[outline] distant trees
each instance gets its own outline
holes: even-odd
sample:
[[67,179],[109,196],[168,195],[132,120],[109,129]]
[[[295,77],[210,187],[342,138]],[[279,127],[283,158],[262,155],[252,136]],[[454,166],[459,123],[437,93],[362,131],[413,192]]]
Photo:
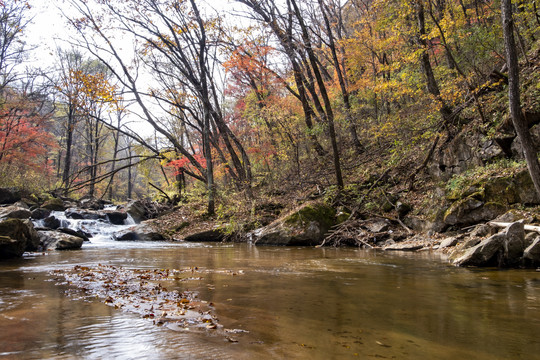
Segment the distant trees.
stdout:
[[[347,183],[378,169],[364,169],[363,164],[375,158],[380,159],[382,168],[400,167],[400,173],[416,173],[433,154],[439,154],[469,123],[475,123],[484,136],[491,136],[501,113],[489,98],[509,83],[512,114],[519,121],[520,107],[516,73],[518,55],[528,65],[531,49],[540,36],[540,16],[533,2],[504,3],[501,9],[496,1],[440,0],[283,0],[236,0],[242,11],[225,17],[198,0],[68,0],[77,14],[69,19],[78,41],[76,50],[60,50],[57,67],[47,74],[54,85],[45,92],[22,84],[16,64],[24,58],[25,50],[20,34],[26,23],[24,1],[0,3],[0,92],[1,138],[6,149],[0,155],[0,163],[20,157],[12,145],[18,142],[16,133],[30,141],[17,147],[37,159],[53,161],[59,181],[56,185],[67,195],[73,193],[114,198],[141,194],[141,180],[167,198],[198,182],[207,196],[207,213],[214,214],[221,187],[234,187],[250,198],[253,187],[267,183],[279,188],[285,180],[303,189],[308,185],[333,185],[342,194],[347,194]],[[42,148],[33,147],[33,138],[43,136]],[[136,122],[144,122],[145,130],[141,131]],[[534,148],[526,156],[535,158]],[[509,73],[502,67],[508,62]]]

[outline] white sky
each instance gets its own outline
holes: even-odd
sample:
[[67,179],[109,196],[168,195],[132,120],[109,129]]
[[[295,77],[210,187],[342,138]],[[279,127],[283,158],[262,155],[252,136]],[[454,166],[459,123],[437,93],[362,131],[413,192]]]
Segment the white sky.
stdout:
[[[66,42],[69,38],[70,34],[70,30],[64,17],[61,12],[70,13],[69,5],[63,0],[28,0],[31,6],[30,15],[33,19],[26,29],[25,38],[29,46],[37,48],[31,55],[30,61],[32,65],[42,67],[51,66],[55,60],[55,51],[57,47],[66,48],[71,47]],[[233,0],[200,0],[197,2],[203,6],[205,4],[224,13],[237,9],[241,6]]]
[[[52,68],[57,61],[56,48],[68,49],[72,48],[69,42],[72,33],[62,12],[69,15],[77,16],[76,12],[72,10],[65,0],[28,0],[31,6],[30,15],[32,19],[31,23],[27,27],[25,33],[25,40],[30,48],[35,48],[29,55],[28,63],[23,65],[34,67],[38,67],[42,69]],[[239,8],[241,6],[233,0],[199,0],[197,3],[203,8],[205,4],[221,13],[225,14]],[[153,132],[149,125],[141,122],[130,116],[131,120],[136,122],[129,127],[134,128],[150,135]],[[153,80],[148,79],[148,84]]]

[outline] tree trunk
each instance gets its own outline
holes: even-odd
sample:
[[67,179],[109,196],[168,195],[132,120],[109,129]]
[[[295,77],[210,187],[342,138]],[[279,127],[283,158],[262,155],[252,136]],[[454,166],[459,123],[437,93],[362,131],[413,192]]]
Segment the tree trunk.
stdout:
[[501,5],[504,40],[506,53],[506,60],[508,68],[508,74],[509,84],[508,88],[510,115],[511,115],[514,127],[518,136],[522,143],[523,149],[529,172],[538,195],[540,196],[540,164],[538,160],[536,147],[530,134],[526,120],[522,114],[520,102],[519,73],[519,68],[517,52],[514,36],[514,25],[512,17],[512,5],[511,0],[502,0]]
[[64,188],[64,195],[67,195],[69,187],[69,179],[71,168],[71,160],[73,140],[73,135],[75,123],[74,112],[71,108],[68,114],[66,134],[66,155],[64,161],[64,168],[62,177],[62,181]]

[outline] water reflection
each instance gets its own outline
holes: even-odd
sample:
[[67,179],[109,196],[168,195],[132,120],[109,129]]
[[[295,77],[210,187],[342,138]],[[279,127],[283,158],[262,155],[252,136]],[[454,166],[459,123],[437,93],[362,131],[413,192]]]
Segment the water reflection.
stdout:
[[[470,270],[451,267],[429,253],[401,255],[350,249],[271,248],[236,245],[156,244],[123,243],[110,247],[92,245],[81,251],[58,253],[1,263],[0,272],[0,358],[64,358],[175,359],[179,358],[210,359],[294,358],[301,359],[331,359],[376,357],[407,359],[429,358],[444,359],[532,359],[540,353],[540,343],[536,335],[540,330],[540,273],[529,271]],[[85,301],[67,286],[57,286],[47,273],[52,269],[77,265],[95,265],[99,263],[134,268],[186,268],[196,266],[206,271],[203,280],[176,283],[178,290],[197,290],[201,299],[213,302],[220,323],[229,329],[242,329],[250,332],[232,333],[235,343],[212,333],[179,332],[155,326],[152,322],[107,306],[97,301]],[[245,271],[241,277],[222,270]]]

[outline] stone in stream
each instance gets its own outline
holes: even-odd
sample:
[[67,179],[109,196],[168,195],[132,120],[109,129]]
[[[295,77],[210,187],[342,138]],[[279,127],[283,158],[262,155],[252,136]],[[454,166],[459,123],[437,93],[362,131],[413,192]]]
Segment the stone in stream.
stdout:
[[40,239],[40,246],[42,250],[69,250],[80,249],[83,243],[83,237],[75,236],[58,231],[38,231]]
[[50,210],[45,209],[41,208],[37,208],[32,211],[32,218],[35,220],[41,220],[46,218],[50,216],[51,212]]
[[103,220],[107,218],[106,215],[97,211],[89,210],[83,210],[75,208],[70,208],[65,211],[65,215],[67,218],[74,219],[83,220],[81,219],[88,220],[96,220],[103,219]]
[[45,201],[41,207],[48,210],[55,211],[64,211],[66,208],[64,204],[63,200],[62,200],[58,198],[52,198],[52,199]]
[[0,217],[5,218],[29,219],[32,215],[31,211],[25,208],[14,205],[6,207],[0,209]]
[[105,214],[111,224],[118,225],[122,225],[124,224],[124,220],[127,219],[128,215],[126,212],[116,211],[109,211],[111,212],[106,212]]
[[54,216],[49,216],[43,220],[43,225],[47,228],[52,229],[56,229],[60,227],[61,225],[61,223],[59,219],[58,219]]
[[1,239],[0,244],[0,258],[20,257],[26,251],[33,251],[37,249],[39,242],[38,235],[30,221],[26,220],[24,221],[20,219],[7,219],[0,222],[0,235]]
[[225,236],[225,235],[221,230],[217,229],[212,229],[214,230],[209,230],[193,234],[187,236],[183,239],[184,241],[193,242],[220,242],[224,240]]
[[120,231],[114,234],[114,239],[118,241],[155,241],[170,240],[164,235],[156,230],[148,223],[143,222],[143,223],[128,228]]
[[139,223],[142,221],[147,219],[147,211],[142,201],[138,200],[134,200],[136,201],[130,201],[125,207],[125,211],[133,218],[135,222]]
[[59,227],[57,230],[63,233],[79,237],[83,239],[83,241],[89,242],[90,241],[87,235],[79,231],[68,228],[63,227]]

